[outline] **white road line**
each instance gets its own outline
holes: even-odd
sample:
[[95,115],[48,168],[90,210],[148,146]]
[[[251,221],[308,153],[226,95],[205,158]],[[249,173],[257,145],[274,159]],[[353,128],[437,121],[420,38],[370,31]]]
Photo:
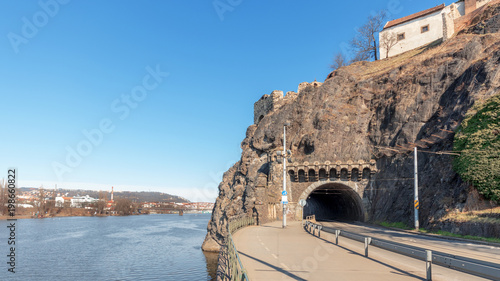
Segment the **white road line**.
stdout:
[[278,259],[278,257],[274,254],[270,254],[276,259]]
[[263,247],[268,251],[269,251],[271,250],[267,247]]
[[280,263],[280,264],[285,270],[289,270],[291,269],[287,267],[284,263]]

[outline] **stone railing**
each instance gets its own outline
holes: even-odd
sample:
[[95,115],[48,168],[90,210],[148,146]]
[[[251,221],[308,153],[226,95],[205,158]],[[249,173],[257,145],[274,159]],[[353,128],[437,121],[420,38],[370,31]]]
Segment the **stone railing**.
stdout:
[[366,161],[362,160],[355,162],[350,160],[345,162],[338,161],[334,162],[327,161],[322,163],[318,162],[311,163],[307,162],[291,164],[287,169],[292,182],[312,182],[330,179],[331,180],[343,180],[356,181],[369,180],[373,174],[377,172],[376,164],[375,160]]

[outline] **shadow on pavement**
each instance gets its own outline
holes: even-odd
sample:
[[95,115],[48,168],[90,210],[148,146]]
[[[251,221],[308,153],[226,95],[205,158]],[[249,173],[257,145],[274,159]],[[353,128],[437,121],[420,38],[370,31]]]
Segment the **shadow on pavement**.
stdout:
[[264,225],[259,225],[260,227],[271,228],[282,229],[282,226],[278,226]]
[[240,254],[259,262],[271,268],[276,271],[280,272],[296,280],[306,281],[307,280],[302,278],[298,276],[297,276],[292,273],[282,269],[283,268],[278,267],[256,258],[246,254],[242,252],[237,252]]

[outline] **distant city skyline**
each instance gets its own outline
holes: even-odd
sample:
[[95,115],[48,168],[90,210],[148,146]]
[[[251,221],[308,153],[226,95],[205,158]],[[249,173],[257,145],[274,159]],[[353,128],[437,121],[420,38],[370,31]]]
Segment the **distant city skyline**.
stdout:
[[291,3],[287,1],[266,2],[262,1],[96,1],[42,0],[38,1],[1,1],[0,6],[0,34],[4,34],[0,42],[0,67],[2,107],[0,111],[0,127],[3,135],[0,150],[0,179],[6,178],[7,167],[18,167],[19,186],[77,188],[116,189],[125,191],[158,191],[180,196],[193,201],[214,201],[218,193],[217,187],[225,171],[240,159],[240,143],[244,139],[247,127],[253,123],[253,103],[273,90],[296,91],[300,82],[323,81],[330,71],[329,67],[336,52],[347,52],[348,42],[370,14],[386,8],[389,13],[388,21],[438,5],[441,1],[368,1],[346,2],[320,1]]

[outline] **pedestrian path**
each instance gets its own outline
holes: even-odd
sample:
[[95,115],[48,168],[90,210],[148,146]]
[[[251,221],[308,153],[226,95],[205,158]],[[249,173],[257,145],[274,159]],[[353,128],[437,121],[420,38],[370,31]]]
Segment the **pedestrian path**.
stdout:
[[301,222],[290,222],[286,229],[281,228],[281,222],[273,222],[262,226],[254,226],[245,228],[235,233],[233,237],[241,259],[251,281],[262,280],[385,280],[423,280],[421,271],[415,271],[399,268],[365,257],[360,253],[313,236],[306,232],[301,226]]

